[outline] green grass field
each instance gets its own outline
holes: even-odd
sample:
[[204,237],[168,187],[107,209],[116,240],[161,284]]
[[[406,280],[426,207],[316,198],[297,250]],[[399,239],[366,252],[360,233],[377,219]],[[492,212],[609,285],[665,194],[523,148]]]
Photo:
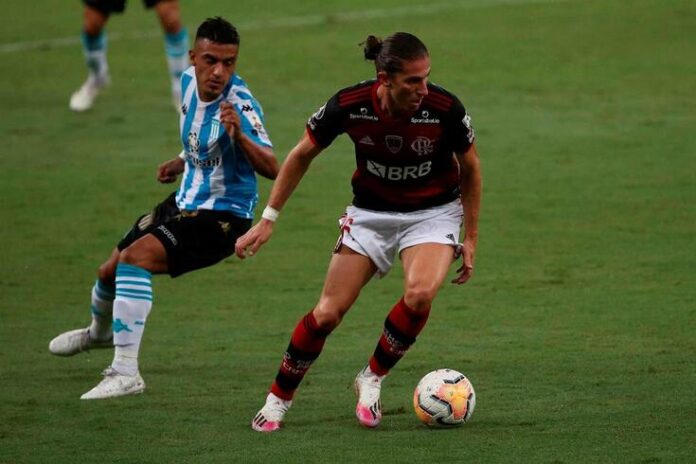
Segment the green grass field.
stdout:
[[[55,41],[78,36],[81,18],[80,2],[6,0],[0,28],[0,83],[2,155],[0,159],[0,196],[5,199],[0,231],[0,463],[116,462],[120,463],[211,462],[531,462],[538,463],[608,462],[660,463],[693,461],[696,448],[696,3],[692,0],[605,0],[317,1],[183,1],[184,19],[191,30],[205,17],[221,13],[239,26],[243,41],[238,69],[264,107],[269,131],[281,160],[300,136],[306,118],[337,89],[373,75],[357,46],[368,33],[415,32],[429,45],[433,64],[432,80],[459,95],[472,115],[485,175],[476,276],[465,287],[445,286],[438,297],[429,324],[412,350],[384,384],[384,423],[375,431],[360,429],[354,417],[353,377],[372,351],[386,313],[401,294],[401,269],[368,286],[307,377],[281,432],[268,436],[252,432],[248,423],[261,405],[297,319],[315,304],[336,235],[335,220],[351,197],[349,183],[354,163],[351,145],[343,138],[317,160],[281,216],[273,239],[255,259],[225,263],[175,280],[162,276],[154,280],[155,301],[142,347],[141,370],[149,388],[143,396],[84,403],[78,397],[97,383],[112,354],[99,350],[66,360],[49,355],[46,344],[59,332],[88,324],[89,293],[97,268],[136,216],[164,197],[170,189],[155,182],[155,166],[180,151],[175,113],[171,107],[161,39],[155,17],[133,0],[126,15],[112,18],[109,57],[113,83],[89,114],[71,114],[66,102],[85,75],[79,43]],[[438,431],[422,427],[411,410],[412,389],[422,375],[441,366],[464,371],[476,387],[478,404],[471,422],[462,428]],[[271,182],[261,181],[262,206]]]

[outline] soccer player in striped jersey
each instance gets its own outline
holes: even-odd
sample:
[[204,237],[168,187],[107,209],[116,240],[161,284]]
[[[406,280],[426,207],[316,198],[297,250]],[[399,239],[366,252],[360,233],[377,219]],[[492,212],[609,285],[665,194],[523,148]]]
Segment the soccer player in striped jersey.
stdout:
[[[110,83],[109,67],[106,55],[107,47],[107,38],[105,27],[111,14],[124,12],[126,0],[83,0],[83,28],[81,37],[85,59],[88,70],[88,77],[81,87],[71,95],[69,106],[71,110],[79,112],[85,111],[91,108],[101,90]],[[182,73],[189,66],[188,57],[189,41],[187,29],[181,24],[179,0],[143,0],[144,6],[149,9],[154,8],[164,32],[165,53],[171,82],[171,89],[175,106],[179,108],[180,94],[180,85],[179,81]]]
[[[339,91],[309,119],[304,136],[286,158],[261,219],[251,230],[237,241],[236,252],[240,258],[254,253],[271,237],[274,221],[315,157],[331,144],[338,135],[346,132],[354,144],[357,168],[352,177],[354,199],[339,222],[341,231],[318,303],[296,326],[265,404],[252,421],[253,430],[271,432],[278,429],[306,372],[321,352],[327,337],[339,324],[371,277],[386,275],[398,254],[404,269],[404,293],[387,315],[381,336],[367,364],[356,376],[355,386],[358,397],[355,416],[365,427],[377,427],[382,417],[380,395],[382,380],[413,344],[426,323],[432,303],[454,260],[461,254],[464,262],[452,283],[463,284],[471,277],[473,270],[481,189],[481,172],[469,115],[456,97],[442,88],[428,82],[431,68],[429,53],[419,38],[407,33],[397,33],[382,41],[371,35],[366,42],[365,57],[376,62],[376,78]],[[464,229],[463,244],[458,239],[462,225]]]
[[114,358],[98,385],[83,395],[81,399],[97,399],[141,393],[146,386],[139,372],[138,355],[146,320],[152,306],[152,274],[167,274],[174,277],[215,264],[233,253],[236,239],[249,229],[258,197],[255,173],[271,179],[277,177],[278,165],[264,123],[262,110],[243,80],[235,73],[239,46],[239,36],[235,28],[224,19],[217,17],[205,20],[198,29],[193,49],[189,53],[193,66],[184,72],[181,81],[182,91],[181,138],[183,146],[182,154],[158,166],[157,177],[161,183],[172,183],[183,173],[179,189],[149,213],[140,217],[98,271],[98,278],[92,290],[92,321],[89,327],[66,332],[53,339],[49,345],[50,353],[61,356],[69,356],[94,348],[115,347]]

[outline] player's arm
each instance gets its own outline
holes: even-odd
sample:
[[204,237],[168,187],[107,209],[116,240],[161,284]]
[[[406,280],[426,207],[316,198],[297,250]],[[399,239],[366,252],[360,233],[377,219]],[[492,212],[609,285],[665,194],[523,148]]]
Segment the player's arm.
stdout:
[[459,165],[460,177],[461,200],[464,210],[464,237],[462,249],[463,265],[457,271],[458,275],[452,282],[458,284],[464,284],[472,276],[478,236],[478,223],[482,186],[482,179],[479,156],[473,142],[464,153],[455,153]]
[[273,151],[270,147],[263,146],[256,143],[240,130],[236,130],[235,133],[238,134],[234,139],[237,144],[242,147],[250,163],[256,172],[262,176],[272,180],[276,179],[279,169],[278,162]]
[[287,157],[272,188],[268,203],[269,206],[277,211],[280,211],[293,192],[308,169],[312,161],[323,149],[314,143],[306,132],[297,144],[290,152]]
[[247,255],[252,256],[263,244],[269,240],[272,233],[275,218],[290,197],[308,169],[313,159],[321,152],[323,148],[315,144],[306,132],[298,143],[290,152],[284,162],[273,185],[267,206],[264,211],[262,219],[244,235],[237,240],[235,250],[238,257],[244,259]]
[[171,183],[176,181],[178,175],[184,172],[185,165],[185,161],[183,157],[184,151],[180,155],[159,165],[157,171],[157,180],[162,183]]
[[224,102],[220,104],[221,113],[220,118],[221,122],[234,142],[242,148],[254,170],[262,176],[273,180],[276,178],[279,169],[278,162],[272,149],[269,147],[258,144],[244,133],[241,126],[241,118],[230,102]]

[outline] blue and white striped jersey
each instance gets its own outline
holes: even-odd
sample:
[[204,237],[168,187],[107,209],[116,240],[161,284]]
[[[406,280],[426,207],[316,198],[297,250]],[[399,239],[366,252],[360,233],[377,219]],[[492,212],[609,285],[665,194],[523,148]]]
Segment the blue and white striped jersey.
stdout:
[[212,102],[204,102],[199,99],[194,68],[190,67],[182,75],[182,113],[180,119],[180,130],[185,160],[185,170],[176,197],[177,206],[183,210],[196,210],[200,209],[229,211],[236,216],[244,218],[253,218],[253,211],[258,199],[257,183],[255,173],[242,148],[234,143],[220,122],[220,102],[227,101],[232,103],[241,116],[242,131],[257,144],[268,147],[272,146],[264,126],[263,112],[260,105],[252,95],[246,84],[238,75],[234,74],[220,96]]

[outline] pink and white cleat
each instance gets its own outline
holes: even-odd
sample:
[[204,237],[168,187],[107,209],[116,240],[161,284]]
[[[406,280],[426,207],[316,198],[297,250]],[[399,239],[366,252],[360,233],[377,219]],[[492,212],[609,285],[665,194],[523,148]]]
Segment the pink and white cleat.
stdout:
[[280,427],[285,414],[293,403],[289,400],[284,400],[271,393],[269,393],[266,399],[266,403],[253,419],[251,425],[254,430],[261,432],[272,432],[278,430]]
[[380,376],[372,372],[368,366],[361,370],[358,374],[355,380],[355,389],[358,399],[356,410],[356,416],[360,424],[366,427],[373,428],[378,426],[382,417],[382,409],[380,397],[381,385],[384,376]]

